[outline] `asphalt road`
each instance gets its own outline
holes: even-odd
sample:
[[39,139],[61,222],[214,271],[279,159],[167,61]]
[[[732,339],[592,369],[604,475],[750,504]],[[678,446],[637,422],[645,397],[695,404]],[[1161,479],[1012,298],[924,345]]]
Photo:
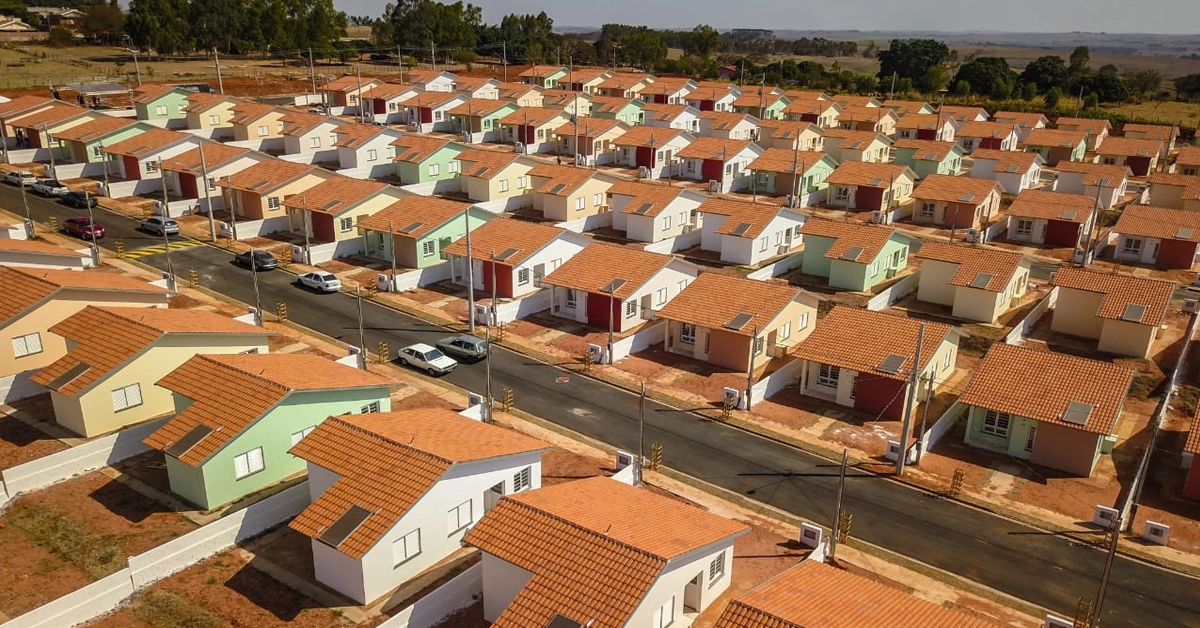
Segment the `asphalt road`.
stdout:
[[[1071,617],[1079,597],[1094,597],[1105,556],[1103,552],[1055,534],[1027,526],[875,476],[852,470],[847,480],[844,505],[854,516],[850,535]],[[663,444],[665,466],[821,524],[830,525],[836,496],[838,464],[700,417],[690,412],[647,401],[645,442]],[[622,449],[635,452],[638,444],[638,399],[633,394],[506,350],[496,349],[492,359],[493,388],[513,387],[517,408]],[[1120,556],[1115,564],[1104,610],[1104,627],[1200,628],[1200,581]],[[276,271],[258,274],[263,308],[272,312],[275,302],[286,301],[291,321],[357,345],[357,303],[344,294],[314,294],[295,285],[292,275]],[[174,267],[181,276],[196,268],[203,285],[248,304],[255,300],[249,271],[233,265],[231,254],[205,245],[171,252]],[[444,330],[365,300],[363,305],[367,347],[386,341],[393,350],[418,341],[430,343],[448,334]],[[135,231],[135,221],[99,210],[97,218],[108,230],[107,245],[117,238],[125,240],[127,251],[161,244],[162,239]],[[483,393],[485,365],[463,365],[445,378],[459,387]],[[80,213],[45,199],[28,197],[33,219],[43,223],[51,214],[63,218]],[[17,214],[23,213],[18,190],[0,184],[0,205]],[[166,255],[156,254],[139,260],[165,270]]]

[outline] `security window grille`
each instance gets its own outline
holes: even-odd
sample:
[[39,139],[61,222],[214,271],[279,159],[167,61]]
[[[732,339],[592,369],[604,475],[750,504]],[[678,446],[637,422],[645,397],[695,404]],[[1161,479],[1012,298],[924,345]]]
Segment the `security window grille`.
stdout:
[[1036,425],[1032,425],[1029,429],[1025,446],[1025,451],[1032,451],[1035,442],[1036,430]]
[[1007,437],[1011,420],[1010,414],[993,410],[986,410],[982,428],[983,433],[1002,437]]
[[838,386],[840,377],[840,368],[836,366],[825,364],[820,364],[818,372],[818,384],[824,386],[835,388]]
[[428,240],[422,243],[422,257],[430,257],[434,255],[435,249],[435,244],[433,240]]
[[694,324],[687,323],[683,323],[681,327],[680,338],[681,343],[688,344],[695,344],[696,336],[696,328]]
[[17,358],[40,353],[44,350],[40,339],[40,333],[35,332],[30,334],[14,337],[12,340],[14,355]]
[[837,187],[835,194],[835,200],[844,201],[848,200],[850,192],[849,187]]
[[381,407],[379,402],[377,401],[361,407],[359,412],[365,414],[370,413],[376,413],[380,412]]
[[710,563],[708,571],[709,586],[711,586],[720,580],[724,576],[725,570],[725,553],[721,551]]
[[278,209],[281,205],[279,197],[272,196],[267,198],[267,205],[268,209]]
[[577,305],[577,298],[575,290],[571,289],[567,289],[566,294],[566,307],[570,309],[574,309]]
[[1143,240],[1138,238],[1126,238],[1124,244],[1122,253],[1134,255],[1140,255],[1143,245]]
[[637,314],[637,301],[630,301],[626,303],[625,310],[626,318],[631,317]]
[[140,384],[135,383],[127,386],[116,389],[111,392],[114,411],[119,411],[138,406],[143,402],[140,388]]
[[525,467],[513,475],[513,492],[515,493],[530,489],[532,487],[531,478],[531,467]]
[[447,523],[448,531],[448,535],[452,535],[469,525],[473,522],[472,513],[472,501],[468,500],[449,510]]
[[1033,222],[1030,220],[1018,220],[1016,230],[1017,235],[1030,235],[1032,232]]
[[527,268],[522,268],[517,271],[517,281],[518,285],[525,285],[529,284],[530,280],[530,270]]
[[421,553],[421,540],[420,529],[412,531],[401,537],[393,541],[393,560],[394,566],[398,566]]
[[315,426],[311,426],[302,430],[291,434],[291,445],[294,446],[300,442],[303,438],[311,433],[315,428]]
[[258,447],[239,455],[234,458],[235,474],[236,479],[241,479],[248,476],[263,470],[264,466],[263,450],[262,447]]

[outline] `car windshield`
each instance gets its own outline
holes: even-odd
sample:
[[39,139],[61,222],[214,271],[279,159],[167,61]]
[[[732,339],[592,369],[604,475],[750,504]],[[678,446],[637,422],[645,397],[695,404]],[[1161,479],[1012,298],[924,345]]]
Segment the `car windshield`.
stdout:
[[265,260],[272,259],[271,253],[260,251],[253,252],[256,259]]
[[328,282],[337,281],[337,279],[334,275],[330,274],[318,274],[317,276],[320,280]]
[[439,359],[446,356],[438,349],[432,349],[427,351],[424,356],[427,361],[431,361]]

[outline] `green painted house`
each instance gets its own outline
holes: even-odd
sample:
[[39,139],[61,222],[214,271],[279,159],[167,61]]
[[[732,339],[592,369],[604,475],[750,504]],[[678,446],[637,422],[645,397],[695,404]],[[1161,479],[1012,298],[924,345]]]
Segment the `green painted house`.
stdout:
[[755,192],[772,196],[785,196],[798,193],[802,202],[799,206],[806,206],[812,203],[807,200],[822,200],[813,197],[827,188],[826,178],[837,168],[837,162],[823,152],[789,150],[780,148],[767,148],[762,154],[749,164],[748,168],[753,171]]
[[64,155],[74,163],[99,163],[105,160],[104,148],[133,137],[147,130],[158,128],[144,122],[104,115],[83,124],[60,131],[55,137],[60,143]]
[[468,221],[472,231],[494,217],[494,214],[471,204],[458,202],[432,196],[412,195],[400,200],[377,213],[361,221],[357,226],[364,237],[366,252],[369,256],[391,262],[394,256],[397,267],[419,269],[443,263],[442,249],[465,235]]
[[396,148],[397,173],[401,181],[401,185],[412,185],[457,179],[459,171],[458,157],[467,147],[461,143],[434,137],[412,134],[406,134],[391,143]]
[[560,80],[565,79],[569,73],[568,67],[535,65],[518,75],[522,83],[538,86],[547,89],[558,89]]
[[901,139],[893,143],[894,163],[909,167],[915,174],[918,179],[923,179],[932,174],[956,176],[962,168],[963,150],[957,143],[914,139]]
[[456,133],[462,136],[463,141],[473,143],[498,142],[502,139],[500,119],[520,108],[515,102],[494,100],[473,99],[452,109],[448,113]]
[[632,126],[644,123],[645,116],[644,111],[645,102],[639,99],[597,96],[592,98],[589,116],[597,118],[616,120]]
[[800,230],[804,244],[801,271],[805,274],[828,278],[830,287],[844,290],[864,292],[893,277],[907,266],[910,241],[908,237],[886,226],[809,218]]
[[1081,130],[1077,131],[1039,128],[1030,130],[1023,143],[1023,151],[1040,154],[1045,163],[1052,167],[1061,162],[1080,162],[1084,160],[1087,147],[1088,132]]
[[207,511],[234,501],[306,470],[305,462],[287,451],[328,416],[389,411],[392,380],[312,354],[196,355],[157,383],[174,393],[177,414],[143,441],[164,454],[172,492]]
[[187,99],[197,92],[183,88],[166,85],[145,85],[134,90],[133,103],[137,119],[142,121],[161,120],[186,119],[187,113],[183,110],[190,104]]
[[754,116],[762,120],[781,120],[785,117],[783,111],[791,101],[785,96],[781,94],[764,94],[760,96],[757,90],[745,92],[733,102],[732,107],[735,112]]

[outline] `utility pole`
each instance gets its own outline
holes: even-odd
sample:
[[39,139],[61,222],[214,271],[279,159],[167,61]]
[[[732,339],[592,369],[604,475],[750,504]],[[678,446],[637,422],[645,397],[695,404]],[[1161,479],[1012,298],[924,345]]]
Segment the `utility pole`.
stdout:
[[490,255],[492,294],[490,308],[492,315],[492,321],[493,323],[497,322],[497,310],[496,308],[498,295],[497,292],[496,261],[495,250],[492,248]]
[[[579,166],[578,161],[581,152],[579,144],[579,127],[578,120],[579,116],[578,105],[578,92],[575,92],[572,117],[574,130],[573,149],[574,154],[573,163],[576,167]],[[572,84],[572,89],[575,78],[573,72],[573,58],[569,58],[570,70],[570,80]]]
[[797,126],[797,130],[794,145],[794,156],[792,170],[793,181],[792,182],[792,202],[787,205],[793,208],[799,207],[800,203],[799,199],[800,183],[801,177],[799,171],[800,137],[800,126]]
[[758,344],[758,334],[759,328],[757,323],[755,323],[751,337],[749,363],[747,370],[747,382],[745,394],[745,410],[750,411],[752,407],[752,390],[754,382],[754,375]]
[[204,196],[207,207],[208,220],[210,231],[210,239],[215,243],[217,238],[216,233],[214,213],[210,195],[210,186],[204,152],[204,143],[202,140],[199,147],[201,166],[202,183],[204,191]]
[[[218,89],[220,94],[224,95],[223,81],[219,59],[219,54],[216,48],[214,46],[213,51],[215,68],[218,81]],[[140,78],[139,83],[140,85]]]
[[606,364],[613,364],[614,331],[614,319],[616,315],[614,311],[615,305],[615,291],[618,285],[618,280],[614,279],[608,286],[608,291],[610,299],[608,317],[608,339],[606,353]]
[[[26,217],[26,227],[29,239],[35,239],[34,223],[31,216],[28,204],[24,182],[17,186],[19,187],[22,201]],[[85,197],[85,203],[87,200]]]
[[1104,603],[1113,565],[1118,548],[1123,519],[1119,513],[1111,522],[1108,530],[1111,537],[1095,602],[1092,609],[1090,628],[1098,628],[1102,609]]
[[486,351],[485,360],[485,406],[484,422],[492,422],[493,401],[490,359],[492,350],[490,332],[490,328],[485,329],[485,347]]
[[394,222],[389,219],[388,230],[388,236],[390,240],[388,249],[391,263],[391,277],[389,287],[389,292],[396,292],[396,281],[397,269],[394,230]]
[[[227,175],[225,178],[226,183],[228,187],[229,197],[229,201],[225,203],[227,209],[229,210],[231,223],[230,224],[234,240],[238,240],[237,231],[236,213],[233,201],[234,197],[231,180],[231,177]],[[222,191],[222,196],[224,201],[226,192]]]
[[889,94],[889,99],[894,99],[894,90],[897,77],[897,73],[893,72]]
[[357,90],[357,98],[359,111],[360,123],[365,124],[365,120],[366,110],[363,95],[361,73],[361,63],[356,64]]
[[317,87],[315,73],[315,67],[313,55],[311,46],[308,51],[310,70],[310,77],[313,96],[315,99],[317,96]]
[[100,140],[98,144],[103,162],[104,167],[103,174],[105,195],[109,195],[109,160],[105,152],[103,140]]
[[848,450],[844,447],[840,468],[838,490],[836,500],[835,513],[831,530],[831,536],[829,546],[828,558],[830,562],[835,561],[836,555],[837,541],[838,531],[841,525],[842,511],[842,500],[848,463]]
[[88,210],[88,216],[89,224],[91,227],[91,238],[93,247],[98,259],[99,251],[98,244],[92,205],[90,196],[88,191],[84,189],[85,205]]
[[404,62],[403,55],[401,47],[397,44],[397,54],[399,73],[399,81],[402,85],[404,78]]
[[162,178],[163,168],[163,161],[161,156],[158,163],[160,176],[162,180],[161,187],[163,195],[163,203],[161,219],[161,227],[164,243],[167,267],[167,271],[171,278],[171,282],[174,282],[175,275],[173,268],[170,250],[170,241],[166,226],[169,219],[170,219],[168,190],[166,184],[165,178]]
[[311,259],[310,242],[309,215],[306,203],[306,195],[302,195],[301,201],[302,205],[302,219],[304,239],[304,248],[305,264],[312,266],[313,264]]
[[641,384],[639,403],[639,437],[635,484],[640,486],[643,482],[644,448],[644,425],[646,394],[646,386],[644,380]]
[[55,150],[53,144],[53,139],[48,130],[47,124],[43,122],[42,129],[43,133],[46,137],[47,148],[48,148],[50,159],[50,166],[55,178],[57,179],[55,155],[54,156]]
[[469,333],[474,334],[476,330],[475,309],[474,280],[471,232],[469,210],[469,206],[463,210],[467,254],[466,259],[466,277],[468,289],[468,329]]
[[506,41],[502,43],[502,51],[503,73],[503,78],[505,83],[509,82],[508,81],[508,70],[506,48]]
[[925,444],[923,439],[926,431],[929,409],[934,392],[934,379],[933,374],[929,374],[926,378],[927,388],[926,402],[923,407],[921,425],[919,432],[921,437],[918,441],[918,453],[917,462],[919,463],[923,457]]
[[255,300],[256,317],[259,325],[262,326],[262,312],[260,292],[258,280],[258,265],[256,257],[256,251],[252,245],[249,252],[250,256],[250,265],[252,272],[252,278]]
[[759,113],[758,117],[761,122],[764,114],[765,86],[765,72],[762,76],[762,80],[760,84],[759,103]]
[[140,68],[136,49],[132,49],[133,60],[135,67],[135,74],[137,82],[139,87],[142,86],[142,82],[140,74]]
[[910,370],[909,379],[909,389],[904,411],[900,441],[900,448],[896,465],[896,472],[899,477],[903,475],[906,463],[909,432],[911,428],[911,416],[918,391],[921,360],[921,353],[925,329],[925,324],[921,323],[919,328],[913,365]]
[[363,317],[363,304],[360,286],[356,286],[357,313],[358,319],[358,336],[360,368],[367,371],[367,359],[365,343],[365,337]]
[[431,39],[431,66],[432,70],[436,72],[436,48],[434,43]]
[[1082,104],[1083,92],[1084,88],[1081,84],[1080,88],[1076,106],[1074,114],[1075,117],[1078,117]]

